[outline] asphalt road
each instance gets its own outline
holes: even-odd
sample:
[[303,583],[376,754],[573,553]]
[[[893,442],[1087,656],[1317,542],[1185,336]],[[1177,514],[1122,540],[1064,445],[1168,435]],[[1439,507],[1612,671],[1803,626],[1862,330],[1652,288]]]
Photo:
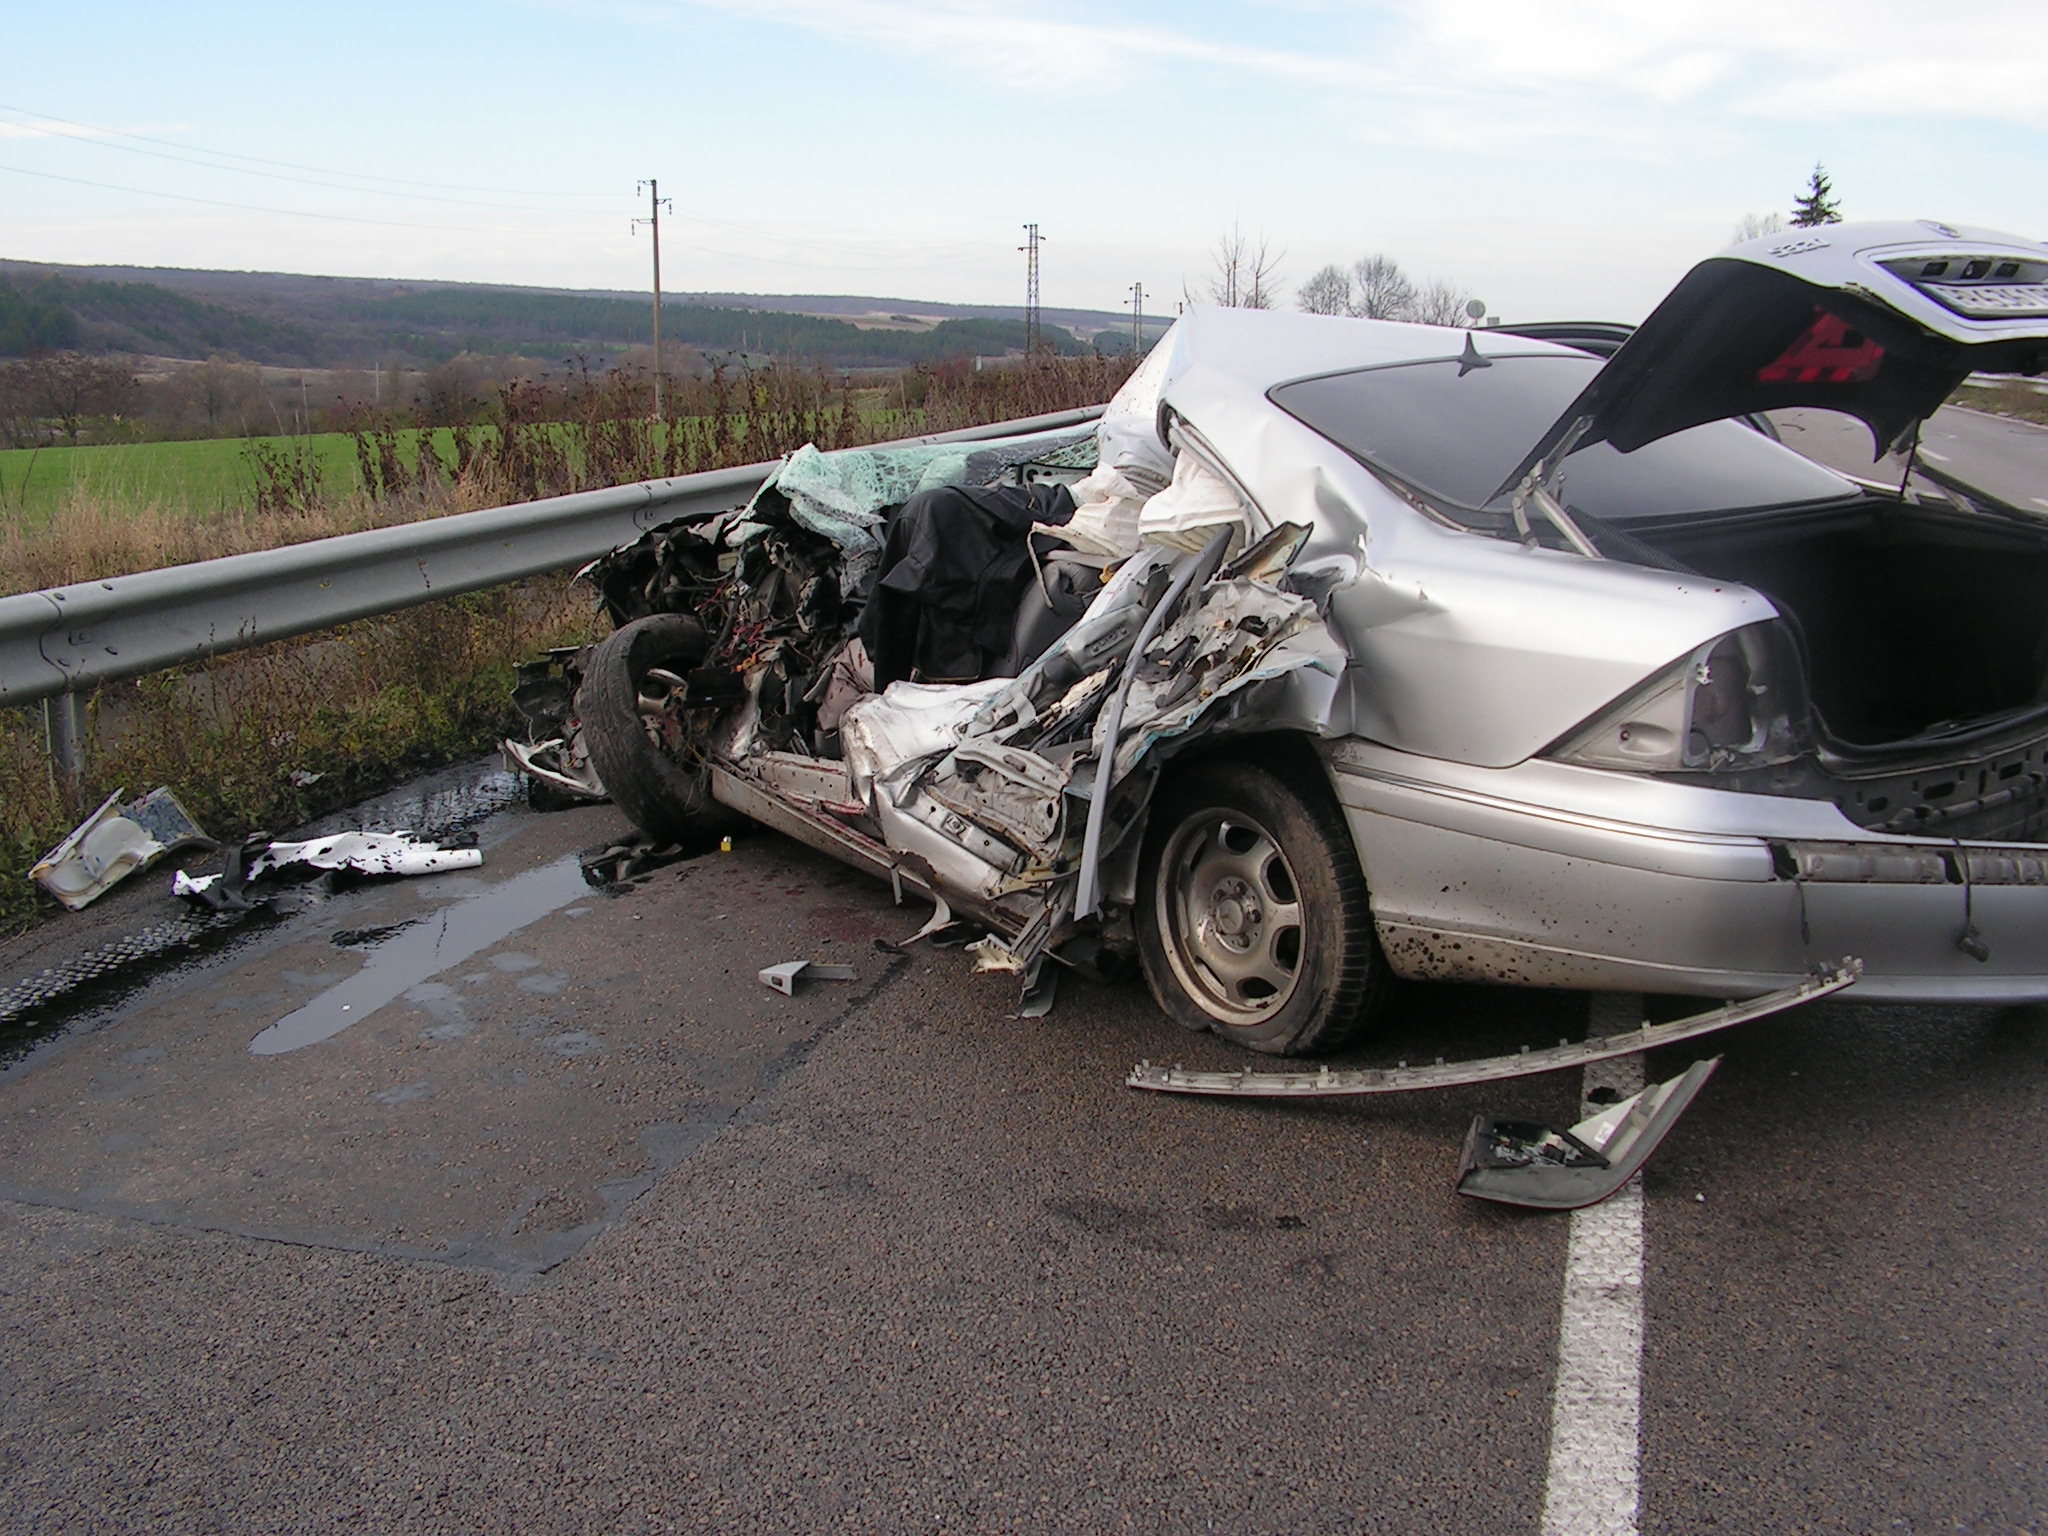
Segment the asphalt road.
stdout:
[[[1012,988],[954,951],[881,952],[923,918],[877,885],[765,832],[609,895],[554,880],[623,825],[609,807],[538,816],[513,805],[481,821],[482,871],[349,890],[207,945],[96,1012],[48,1023],[0,1084],[0,1529],[29,1532],[552,1531],[1539,1531],[1554,1484],[1552,1417],[1573,1220],[1462,1202],[1451,1187],[1464,1127],[1479,1109],[1570,1122],[1577,1075],[1344,1104],[1264,1105],[1145,1096],[1121,1083],[1138,1058],[1235,1067],[1238,1054],[1166,1023],[1139,989],[1068,983],[1049,1019],[1014,1021]],[[2048,1010],[1886,1010],[1824,1003],[1723,1036],[1724,1065],[1648,1171],[1641,1202],[1641,1369],[1628,1452],[1645,1532],[2048,1530],[2048,1319],[2037,1151],[2048,1130]],[[1583,995],[1416,987],[1364,1060],[1488,1054],[1587,1030]],[[504,907],[519,881],[556,905],[449,968],[423,971],[406,947]],[[259,1057],[251,1039],[346,982],[353,1021],[317,1044]],[[754,972],[797,957],[852,963],[859,977],[779,997]],[[155,879],[79,919],[112,934],[159,917]],[[57,926],[0,954],[6,978],[35,972],[75,942]],[[1650,1062],[1661,1077],[1693,1059],[1681,1046]]]
[[[2021,510],[2048,515],[2048,427],[1964,407],[1945,406],[1923,426],[1918,456],[1934,469],[1958,477]],[[1906,467],[1896,455],[1873,463],[1873,437],[1864,423],[1839,413],[1800,409],[1770,413],[1785,443],[1821,463],[1860,478],[1898,485]]]

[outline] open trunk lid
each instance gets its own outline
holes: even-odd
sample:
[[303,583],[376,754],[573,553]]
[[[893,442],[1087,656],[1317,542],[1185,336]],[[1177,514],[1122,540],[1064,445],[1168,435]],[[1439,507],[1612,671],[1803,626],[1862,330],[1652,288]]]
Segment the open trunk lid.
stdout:
[[1789,231],[1737,246],[1694,267],[1533,446],[1497,494],[1506,493],[1576,449],[1604,441],[1625,453],[1695,425],[1785,407],[1816,407],[1852,414],[1872,428],[1875,459],[1904,440],[1971,372],[2037,374],[2048,364],[2048,246],[2006,234],[1924,222],[1832,225]]

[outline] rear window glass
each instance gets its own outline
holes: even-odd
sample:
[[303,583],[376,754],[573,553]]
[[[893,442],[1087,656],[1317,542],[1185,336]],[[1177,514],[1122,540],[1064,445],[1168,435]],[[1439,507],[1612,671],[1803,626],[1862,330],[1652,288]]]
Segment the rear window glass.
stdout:
[[[1552,354],[1494,357],[1490,366],[1461,372],[1456,358],[1378,367],[1282,384],[1269,393],[1276,405],[1366,463],[1390,473],[1453,515],[1507,504],[1488,499],[1600,368],[1598,358]],[[1603,442],[1578,451],[1564,461],[1561,500],[1608,522],[1627,523],[1713,511],[1814,503],[1852,495],[1852,487],[1832,473],[1737,422],[1715,422],[1681,432],[1624,455]]]

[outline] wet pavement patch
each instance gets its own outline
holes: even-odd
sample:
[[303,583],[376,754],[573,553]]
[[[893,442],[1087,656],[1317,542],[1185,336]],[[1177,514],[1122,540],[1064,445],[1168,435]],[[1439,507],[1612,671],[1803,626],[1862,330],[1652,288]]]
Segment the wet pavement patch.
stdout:
[[[767,838],[718,863],[717,881],[662,869],[616,901],[591,900],[576,852],[616,828],[616,812],[595,806],[542,819],[515,807],[481,828],[484,869],[346,890],[285,918],[203,965],[175,968],[102,1021],[0,1074],[0,1198],[172,1226],[476,1266],[511,1275],[543,1271],[578,1252],[670,1168],[690,1156],[886,979],[887,966],[863,964],[863,982],[787,999],[759,987],[762,961],[819,943],[793,885],[835,902],[847,946],[902,927],[886,891],[799,847]],[[265,1054],[252,1040],[293,1047]]]
[[384,936],[371,946],[374,958],[357,974],[342,981],[255,1035],[248,1047],[256,1055],[276,1055],[327,1039],[367,1018],[414,986],[461,962],[569,903],[589,891],[579,861],[571,856],[488,887],[448,906],[429,919],[383,926],[382,930],[354,930],[356,936],[375,931]]
[[[242,945],[253,931],[326,894],[310,887],[280,894],[279,901],[248,910],[202,911],[167,901],[154,902],[155,917],[133,916],[149,898],[137,882],[94,908],[109,937],[81,944],[76,937],[75,918],[54,920],[48,936],[57,948],[68,944],[73,952],[47,965],[22,965],[22,978],[0,988],[0,1067],[20,1059],[75,1024],[90,1029],[104,1015],[137,996],[166,973],[200,958],[217,957]],[[383,832],[408,829],[430,839],[461,834],[511,805],[519,792],[519,780],[503,771],[495,757],[455,765],[301,829],[308,837],[343,830]],[[111,910],[123,906],[131,913],[125,920]],[[353,940],[337,934],[335,942],[347,945]],[[16,945],[16,954],[34,952]]]

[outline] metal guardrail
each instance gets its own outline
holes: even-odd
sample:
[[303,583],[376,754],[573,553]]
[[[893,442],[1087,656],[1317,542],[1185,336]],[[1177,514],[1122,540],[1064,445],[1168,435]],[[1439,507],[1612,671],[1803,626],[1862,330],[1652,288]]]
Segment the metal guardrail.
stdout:
[[[748,500],[775,465],[762,463],[540,500],[0,598],[0,708],[47,701],[52,753],[70,773],[82,766],[83,696],[99,685],[584,563],[656,525],[694,511],[713,512]],[[988,439],[1081,425],[1099,417],[1100,406],[896,441],[900,445]]]

